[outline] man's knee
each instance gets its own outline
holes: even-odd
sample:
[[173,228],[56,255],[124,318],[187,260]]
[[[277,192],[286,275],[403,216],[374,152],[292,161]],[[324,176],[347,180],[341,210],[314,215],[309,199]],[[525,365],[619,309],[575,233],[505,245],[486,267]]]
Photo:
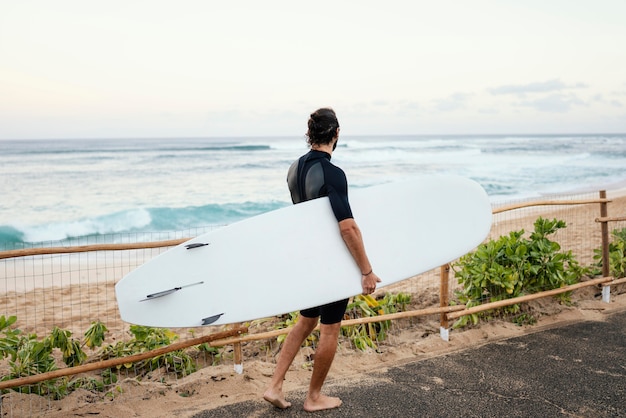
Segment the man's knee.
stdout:
[[336,335],[338,336],[341,326],[341,322],[336,322],[338,323],[328,324],[320,324],[320,333],[326,335]]
[[300,315],[297,324],[298,325],[300,326],[310,334],[317,325],[319,320],[320,319],[316,317],[314,318],[307,317]]

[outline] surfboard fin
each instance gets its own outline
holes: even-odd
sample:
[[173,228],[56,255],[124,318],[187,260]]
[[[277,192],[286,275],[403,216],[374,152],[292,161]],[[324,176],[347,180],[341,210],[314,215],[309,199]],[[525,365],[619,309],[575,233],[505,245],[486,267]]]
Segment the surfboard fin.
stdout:
[[223,314],[223,313],[215,315],[205,318],[202,319],[202,325],[209,325],[217,321]]
[[175,292],[182,289],[180,288],[182,287],[177,287],[164,291],[158,292],[151,294],[147,295],[145,299],[141,300],[144,301],[161,297],[168,295]]
[[171,294],[185,288],[202,284],[205,283],[202,281],[200,282],[194,283],[177,287],[163,291],[158,292],[150,294],[147,295],[145,299],[140,300],[142,303],[142,301],[146,301],[158,298]]
[[191,249],[209,245],[209,243],[191,243],[193,244],[189,244],[185,245],[186,249]]

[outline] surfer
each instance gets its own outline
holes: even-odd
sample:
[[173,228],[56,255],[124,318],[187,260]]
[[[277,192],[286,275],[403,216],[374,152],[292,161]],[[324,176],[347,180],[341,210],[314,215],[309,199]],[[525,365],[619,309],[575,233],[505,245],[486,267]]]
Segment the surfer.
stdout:
[[[293,163],[289,169],[287,179],[293,204],[325,196],[329,198],[342,238],[362,273],[361,282],[363,295],[373,293],[381,279],[374,273],[366,253],[360,229],[355,221],[349,204],[347,180],[343,170],[331,163],[331,156],[337,145],[340,128],[335,112],[329,108],[321,108],[312,113],[308,121],[307,141],[311,150]],[[303,343],[320,321],[320,337],[314,360],[313,372],[304,405],[305,411],[314,411],[335,408],[341,405],[340,398],[323,395],[321,389],[335,356],[341,324],[348,302],[348,298],[322,306],[301,310],[299,320],[289,333],[283,345],[272,380],[264,394],[264,399],[281,409],[289,408],[292,404],[285,399],[282,388],[286,373]]]

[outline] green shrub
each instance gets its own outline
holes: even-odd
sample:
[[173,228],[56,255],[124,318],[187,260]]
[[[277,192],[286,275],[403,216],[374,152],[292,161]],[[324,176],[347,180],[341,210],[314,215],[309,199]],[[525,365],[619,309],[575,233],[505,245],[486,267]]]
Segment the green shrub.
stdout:
[[[54,327],[49,336],[40,339],[36,334],[25,334],[20,330],[13,327],[17,320],[15,316],[8,317],[0,316],[0,359],[8,359],[9,373],[3,376],[0,380],[5,381],[52,371],[58,369],[54,356],[54,350],[59,350],[66,366],[71,367],[83,364],[88,356],[82,349],[86,346],[92,350],[102,346],[107,329],[101,322],[94,322],[85,333],[83,341],[73,338],[70,331]],[[100,391],[117,382],[117,377],[112,369],[107,369],[100,372],[98,377],[80,377],[52,379],[33,385],[18,387],[11,389],[18,392],[52,396],[53,399],[60,399],[78,388]],[[134,337],[130,340],[106,346],[100,354],[101,358],[121,357],[141,353],[170,344],[179,337],[171,331],[164,329],[135,326],[131,326],[130,330]],[[160,355],[138,363],[123,365],[127,368],[134,367],[137,374],[163,367],[167,372],[174,372],[178,375],[188,375],[196,370],[195,362],[183,349]]]
[[[626,277],[626,228],[622,228],[621,230],[616,229],[611,232],[612,240],[609,244],[609,275],[616,279]],[[602,274],[602,248],[594,249],[594,258],[597,262],[593,267],[593,275],[597,276]]]
[[[53,371],[57,369],[53,353],[55,349],[60,350],[65,364],[70,367],[80,365],[86,360],[87,356],[82,348],[86,344],[92,348],[99,347],[102,342],[106,327],[99,322],[94,322],[85,335],[89,335],[91,339],[87,338],[87,343],[72,338],[72,332],[55,327],[49,336],[40,339],[34,334],[24,335],[21,330],[12,327],[18,319],[14,316],[8,317],[0,316],[0,357],[8,359],[9,373],[3,376],[1,380],[5,381]],[[55,399],[60,399],[76,388],[83,385],[86,379],[78,378],[71,380],[65,378],[47,380],[36,385],[19,387],[12,389],[18,392],[48,395]]]
[[[115,358],[128,356],[145,352],[169,345],[178,339],[178,335],[170,330],[161,328],[155,328],[143,326],[131,325],[130,331],[134,338],[127,341],[120,341],[114,345],[109,345],[103,349],[102,358]],[[118,370],[123,367],[127,369],[133,368],[138,375],[144,374],[157,369],[163,367],[169,372],[173,371],[180,376],[191,374],[196,370],[195,361],[183,350],[177,350],[172,352],[167,353],[145,360],[134,363],[129,363],[117,367]]]
[[[479,246],[477,250],[462,257],[452,266],[459,283],[463,285],[462,290],[456,292],[457,299],[469,308],[487,302],[493,302],[536,292],[558,288],[578,282],[584,272],[570,251],[562,252],[559,244],[547,238],[566,225],[564,221],[554,219],[550,221],[539,217],[534,224],[534,231],[529,238],[524,238],[524,230],[514,231],[507,236],[503,236],[496,240],[491,240]],[[470,322],[477,324],[481,315],[474,314],[461,317],[453,327],[465,326]],[[503,308],[504,312],[510,314],[519,312],[518,304]],[[558,295],[564,303],[569,301],[569,294]],[[525,319],[533,320],[526,315]],[[489,315],[484,312],[482,316]]]
[[[371,317],[398,312],[405,310],[411,298],[411,294],[403,293],[394,294],[388,293],[382,299],[376,300],[370,295],[359,295],[353,298],[347,309],[347,315],[351,318]],[[364,350],[370,348],[377,349],[376,342],[385,340],[387,336],[387,332],[391,324],[390,320],[385,321],[373,322],[363,324],[359,324],[346,327],[342,327],[342,334],[350,339],[357,349]]]

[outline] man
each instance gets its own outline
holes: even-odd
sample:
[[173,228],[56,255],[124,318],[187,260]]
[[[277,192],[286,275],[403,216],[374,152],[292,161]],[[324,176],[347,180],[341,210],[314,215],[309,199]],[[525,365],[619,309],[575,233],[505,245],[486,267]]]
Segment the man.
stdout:
[[[359,227],[353,218],[348,199],[347,179],[343,171],[330,162],[331,156],[337,145],[339,134],[339,125],[335,112],[329,108],[322,108],[311,114],[308,122],[307,141],[310,147],[310,151],[293,163],[288,172],[288,184],[294,204],[328,195],[334,215],[337,219],[340,233],[355,262],[362,273],[361,282],[363,294],[370,294],[374,292],[380,279],[374,272],[367,256]],[[333,303],[301,311],[299,320],[288,335],[283,345],[273,378],[264,394],[264,399],[279,408],[287,408],[292,405],[284,397],[282,390],[285,375],[304,341],[321,320],[319,343],[315,354],[313,371],[308,392],[304,404],[305,411],[314,411],[335,408],[341,405],[341,399],[321,394],[321,389],[332,363],[336,351],[341,324],[348,302],[348,298]],[[346,277],[346,281],[357,279]]]

